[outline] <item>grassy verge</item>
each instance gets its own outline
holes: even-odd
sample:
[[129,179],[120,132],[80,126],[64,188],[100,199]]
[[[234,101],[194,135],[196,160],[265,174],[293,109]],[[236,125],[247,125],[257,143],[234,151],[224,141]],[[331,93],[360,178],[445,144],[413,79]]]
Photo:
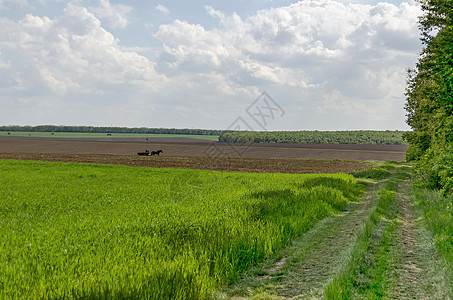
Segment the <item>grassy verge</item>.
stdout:
[[[324,289],[334,277],[338,287],[334,290],[331,282],[331,295],[337,297],[343,292],[347,298],[358,294],[352,289],[346,295],[341,289],[350,283],[352,287],[358,283],[362,285],[361,289],[366,290],[373,286],[377,288],[384,280],[386,274],[379,268],[370,268],[371,273],[361,274],[360,278],[356,278],[357,273],[355,267],[360,259],[367,254],[366,261],[359,272],[368,272],[371,260],[374,265],[385,265],[388,251],[391,247],[391,239],[395,232],[395,225],[383,226],[387,222],[381,222],[393,204],[396,197],[395,184],[387,181],[386,185],[374,183],[382,176],[381,172],[374,173],[372,169],[371,172],[357,172],[353,173],[355,177],[359,178],[358,185],[368,190],[365,196],[359,201],[349,204],[343,213],[330,216],[321,222],[299,239],[264,263],[250,270],[240,282],[225,291],[226,297],[240,298],[244,296],[251,299],[319,298],[323,296]],[[389,176],[395,176],[394,164],[378,165]],[[370,257],[370,249],[377,247],[371,243],[375,240],[382,241],[383,246]],[[376,294],[382,291],[369,291]]]
[[[324,297],[330,299],[451,299],[451,262],[444,264],[438,252],[447,260],[451,258],[452,212],[444,199],[428,199],[425,191],[417,190],[422,194],[415,196],[418,201],[410,201],[413,197],[410,179],[411,165],[395,163],[386,163],[365,172],[353,173],[358,178],[363,178],[369,187],[365,197],[361,201],[350,203],[344,213],[328,217],[266,264],[251,270],[238,285],[225,293],[236,299],[245,296],[249,299],[316,299]],[[440,250],[436,250],[432,237],[423,221],[425,215],[434,235],[436,244]]]
[[354,177],[362,179],[370,179],[375,181],[379,181],[387,178],[391,175],[391,171],[395,168],[395,163],[390,163],[386,162],[388,163],[378,163],[375,167],[369,168],[351,173]]
[[[237,284],[230,286],[224,290],[224,298],[241,299],[245,298],[250,299],[279,299],[308,298],[312,299],[321,297],[323,287],[331,278],[341,264],[343,258],[355,239],[356,223],[360,221],[368,206],[369,200],[367,195],[366,200],[362,199],[348,204],[343,212],[329,216],[320,222],[301,237],[293,241],[286,247],[262,263],[248,270]],[[368,184],[359,183],[364,190]]]
[[207,299],[215,296],[213,292],[217,286],[233,282],[248,268],[274,253],[313,227],[318,221],[338,212],[357,196],[358,188],[353,176],[344,174],[328,174],[306,175],[231,173],[194,170],[140,168],[106,165],[0,160],[0,275],[0,299],[28,298],[147,299]]
[[442,257],[445,274],[449,278],[447,279],[448,285],[448,293],[452,298],[453,294],[453,196],[445,197],[439,191],[426,190],[414,188],[413,192],[415,205],[420,210],[428,229],[432,235],[438,254]]

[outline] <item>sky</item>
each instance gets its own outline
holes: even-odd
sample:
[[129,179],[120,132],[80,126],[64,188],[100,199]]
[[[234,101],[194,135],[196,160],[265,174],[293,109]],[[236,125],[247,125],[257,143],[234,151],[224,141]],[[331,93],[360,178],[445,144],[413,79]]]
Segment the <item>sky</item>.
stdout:
[[407,69],[414,67],[422,48],[417,22],[422,10],[414,0],[305,0],[301,1],[279,0],[179,1],[121,0],[0,0],[0,125],[70,125],[135,127],[272,130],[408,130],[404,107]]

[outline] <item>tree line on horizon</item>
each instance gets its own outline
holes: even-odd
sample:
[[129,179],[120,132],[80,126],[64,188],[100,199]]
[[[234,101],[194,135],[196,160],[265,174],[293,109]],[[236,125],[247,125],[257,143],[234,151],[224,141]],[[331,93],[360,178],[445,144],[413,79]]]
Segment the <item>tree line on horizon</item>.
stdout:
[[10,125],[8,126],[0,126],[0,131],[23,132],[66,132],[89,133],[121,133],[144,134],[170,134],[193,135],[219,135],[224,131],[220,130],[196,129],[158,128],[151,128],[141,127],[137,128],[121,127],[108,127],[86,126],[75,126],[53,125],[24,126],[14,125]]
[[238,143],[289,143],[336,144],[406,144],[402,136],[407,132],[398,130],[392,131],[388,130],[384,131],[371,130],[341,131],[240,131],[219,130],[197,129],[155,128],[102,127],[88,126],[62,126],[50,125],[28,126],[10,125],[8,126],[0,126],[0,131],[17,132],[66,132],[89,133],[120,133],[143,134],[170,134],[193,135],[219,135],[219,142]]
[[451,194],[453,190],[453,0],[420,0],[423,13],[419,20],[419,26],[421,34],[421,40],[424,46],[415,68],[408,70],[406,97],[407,124],[414,129],[404,135],[409,143],[409,147],[406,156],[407,161],[416,161],[415,172],[418,183],[422,186],[441,190],[446,194]]
[[223,133],[219,138],[219,142],[240,143],[295,143],[300,144],[304,143],[315,144],[384,144],[399,145],[406,144],[403,135],[407,132],[403,131],[382,131],[360,130],[358,131],[283,131],[261,132],[231,132]]

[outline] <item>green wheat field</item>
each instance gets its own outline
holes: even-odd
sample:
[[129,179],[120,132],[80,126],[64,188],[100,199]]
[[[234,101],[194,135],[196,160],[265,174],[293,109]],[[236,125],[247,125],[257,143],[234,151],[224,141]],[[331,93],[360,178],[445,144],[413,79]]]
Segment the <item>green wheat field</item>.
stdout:
[[301,235],[326,216],[340,212],[349,202],[358,198],[361,189],[350,174],[319,174],[313,175],[230,173],[198,170],[145,168],[89,164],[0,160],[0,298],[89,299],[127,298],[132,299],[204,299],[215,298],[220,286],[235,282],[242,273]]

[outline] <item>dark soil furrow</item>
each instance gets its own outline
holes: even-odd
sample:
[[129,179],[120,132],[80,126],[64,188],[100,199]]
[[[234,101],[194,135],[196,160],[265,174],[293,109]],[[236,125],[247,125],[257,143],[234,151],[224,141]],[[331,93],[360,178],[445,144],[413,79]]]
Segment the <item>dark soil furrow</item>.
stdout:
[[147,140],[143,138],[110,138],[101,139],[85,138],[45,138],[0,136],[0,153],[10,153],[14,152],[29,153],[76,154],[95,154],[134,155],[147,149],[151,151],[162,149],[164,156],[177,157],[248,158],[256,158],[265,159],[269,158],[304,159],[331,159],[354,160],[387,160],[400,161],[404,160],[404,156],[407,146],[403,145],[354,145],[332,144],[236,144],[202,141],[180,138],[169,138],[165,139],[151,138]]
[[262,159],[240,158],[210,157],[180,157],[158,156],[105,155],[99,154],[82,154],[28,153],[0,153],[0,159],[36,160],[49,161],[90,163],[109,164],[115,164],[144,167],[175,168],[202,169],[225,171],[252,172],[256,173],[267,172],[292,173],[327,173],[350,172],[364,169],[371,166],[371,164],[363,161],[346,161],[287,159]]

